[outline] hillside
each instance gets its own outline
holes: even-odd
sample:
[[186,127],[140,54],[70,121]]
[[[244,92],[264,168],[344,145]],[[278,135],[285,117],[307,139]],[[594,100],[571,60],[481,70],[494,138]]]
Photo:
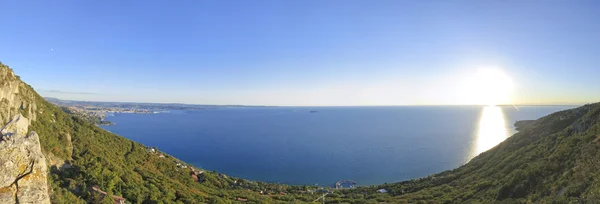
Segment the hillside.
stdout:
[[[106,131],[89,122],[70,115],[44,100],[29,86],[21,81],[7,66],[0,64],[0,119],[2,126],[19,114],[29,119],[29,131],[35,131],[39,136],[39,142],[48,164],[48,186],[51,203],[112,203],[114,198],[123,198],[132,203],[229,203],[236,202],[269,203],[310,202],[320,197],[319,193],[310,193],[315,188],[254,182],[192,167],[188,164],[160,151],[132,141]],[[396,183],[331,192],[326,199],[327,203],[489,203],[498,202],[513,203],[536,202],[591,202],[600,199],[600,150],[600,103],[554,113],[521,126],[520,131],[489,151],[483,153],[461,167],[424,178]],[[389,193],[375,193],[379,189],[386,189]]]

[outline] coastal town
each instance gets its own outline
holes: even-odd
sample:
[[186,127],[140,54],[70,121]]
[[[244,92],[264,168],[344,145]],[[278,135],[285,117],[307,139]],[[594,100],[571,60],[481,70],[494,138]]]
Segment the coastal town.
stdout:
[[150,114],[165,113],[174,110],[197,110],[212,109],[222,107],[237,107],[235,106],[226,106],[206,105],[184,104],[153,103],[141,103],[119,102],[99,102],[83,101],[63,100],[55,98],[48,98],[46,100],[60,107],[66,112],[70,114],[97,125],[113,125],[113,123],[105,119],[108,117],[116,113],[145,114]]
[[60,106],[65,112],[83,119],[95,124],[100,125],[113,125],[113,123],[105,119],[109,116],[115,113],[123,113],[144,114],[151,114],[163,112],[167,111],[154,111],[143,109],[117,108],[119,107],[100,107],[88,105],[84,106],[78,105],[72,106]]

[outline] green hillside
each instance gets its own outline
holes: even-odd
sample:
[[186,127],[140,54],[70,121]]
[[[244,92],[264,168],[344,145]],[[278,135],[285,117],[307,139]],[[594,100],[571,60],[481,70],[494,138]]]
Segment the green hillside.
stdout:
[[[16,76],[5,73],[12,72],[7,66],[0,64],[0,86],[12,82],[22,83],[19,100],[26,101],[17,111],[29,118],[35,118],[29,128],[39,134],[43,150],[52,169],[49,178],[52,203],[92,203],[113,202],[88,189],[95,186],[111,194],[123,197],[130,203],[234,203],[239,202],[270,203],[310,202],[320,197],[320,193],[310,193],[312,189],[306,186],[292,186],[249,181],[197,168],[192,170],[190,165],[159,151],[152,152],[147,147],[104,130],[89,122],[70,115],[46,101]],[[519,132],[491,150],[483,153],[461,167],[424,178],[404,182],[339,191],[332,191],[326,198],[326,203],[497,203],[592,203],[600,199],[600,139],[600,104],[596,103],[555,113],[539,119],[520,128]],[[386,189],[389,193],[375,193],[379,189]],[[10,101],[3,101],[2,106],[7,107]],[[7,110],[0,113],[15,113]]]

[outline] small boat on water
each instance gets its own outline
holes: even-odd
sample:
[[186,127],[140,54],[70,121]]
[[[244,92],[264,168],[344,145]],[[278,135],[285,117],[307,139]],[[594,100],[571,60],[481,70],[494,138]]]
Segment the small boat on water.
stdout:
[[316,113],[319,112],[315,110],[311,110],[310,113]]

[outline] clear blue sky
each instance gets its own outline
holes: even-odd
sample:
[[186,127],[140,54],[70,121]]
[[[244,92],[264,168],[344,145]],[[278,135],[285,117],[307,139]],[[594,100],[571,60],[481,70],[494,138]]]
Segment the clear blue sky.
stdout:
[[470,104],[475,96],[464,89],[464,82],[482,67],[493,67],[509,76],[513,81],[512,102],[518,104],[562,104],[600,101],[600,1],[424,1],[356,1],[338,0],[316,1],[309,0],[293,1],[111,1],[38,1],[1,1],[0,61],[12,67],[18,75],[43,95],[77,100],[168,102],[211,104],[300,105],[391,105]]

